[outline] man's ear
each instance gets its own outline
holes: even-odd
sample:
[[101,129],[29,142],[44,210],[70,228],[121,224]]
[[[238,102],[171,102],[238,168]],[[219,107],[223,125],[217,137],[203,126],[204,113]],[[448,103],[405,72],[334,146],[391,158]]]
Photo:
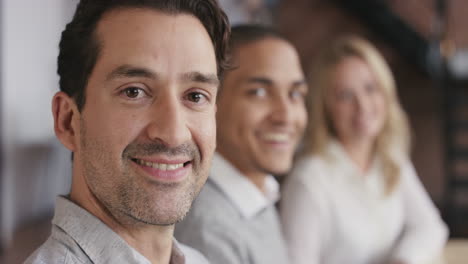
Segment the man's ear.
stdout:
[[52,102],[52,110],[54,121],[54,130],[57,137],[66,148],[73,152],[76,151],[77,143],[78,128],[79,124],[80,113],[77,108],[75,101],[69,96],[63,92],[57,92],[54,96]]

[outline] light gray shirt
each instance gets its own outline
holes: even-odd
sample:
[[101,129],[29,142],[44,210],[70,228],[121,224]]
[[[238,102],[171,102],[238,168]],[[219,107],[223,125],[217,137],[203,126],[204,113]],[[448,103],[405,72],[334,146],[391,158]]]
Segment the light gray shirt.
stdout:
[[[58,197],[56,201],[56,206],[51,235],[45,243],[40,247],[26,260],[26,264],[32,263],[37,264],[70,264],[78,263],[82,264],[95,263],[134,263],[151,264],[149,260],[127,244],[122,238],[106,225],[97,218],[85,210],[64,197]],[[200,253],[193,249],[178,243],[174,240],[173,248],[171,256],[170,264],[207,264],[208,262]]]
[[178,240],[199,250],[208,258],[211,263],[222,264],[288,264],[287,249],[282,236],[277,212],[274,204],[279,197],[278,184],[270,175],[267,179],[265,185],[266,192],[262,193],[255,185],[218,154],[213,157],[211,172],[209,178],[185,220],[176,225],[175,236]]

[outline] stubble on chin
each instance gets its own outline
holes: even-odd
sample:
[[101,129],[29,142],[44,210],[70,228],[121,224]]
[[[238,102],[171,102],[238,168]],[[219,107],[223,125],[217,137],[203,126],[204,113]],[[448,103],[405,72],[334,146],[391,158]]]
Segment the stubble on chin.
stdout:
[[[119,224],[134,226],[154,225],[163,226],[173,225],[182,220],[188,212],[193,201],[200,191],[209,173],[209,166],[202,164],[201,155],[198,148],[193,144],[185,144],[175,148],[168,148],[163,145],[155,143],[139,144],[133,143],[128,145],[122,153],[119,168],[111,165],[118,163],[112,159],[110,144],[86,137],[86,130],[82,129],[82,166],[86,180],[91,191],[107,211]],[[150,181],[133,169],[131,157],[136,156],[147,156],[162,152],[168,155],[187,155],[192,161],[192,170],[185,181],[178,183],[165,183]]]

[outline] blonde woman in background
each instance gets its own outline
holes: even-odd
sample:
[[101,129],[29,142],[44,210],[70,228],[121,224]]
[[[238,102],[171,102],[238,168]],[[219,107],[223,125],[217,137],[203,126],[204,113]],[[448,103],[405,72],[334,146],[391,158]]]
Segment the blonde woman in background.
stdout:
[[281,206],[281,215],[286,239],[293,264],[413,264],[428,263],[440,255],[447,238],[447,229],[418,178],[409,157],[409,131],[407,118],[401,107],[396,94],[395,83],[390,70],[384,59],[369,42],[353,36],[347,36],[332,43],[322,54],[311,76],[309,105],[310,115],[305,147],[306,153],[300,160],[285,184]]

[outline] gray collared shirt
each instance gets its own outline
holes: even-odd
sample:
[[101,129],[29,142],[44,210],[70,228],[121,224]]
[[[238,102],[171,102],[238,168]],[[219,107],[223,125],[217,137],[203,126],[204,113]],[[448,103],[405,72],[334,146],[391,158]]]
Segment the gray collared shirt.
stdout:
[[[147,259],[134,249],[127,244],[122,238],[97,218],[85,210],[64,197],[58,197],[56,201],[56,208],[54,217],[52,223],[52,233],[46,242],[40,247],[27,259],[25,263],[42,264],[70,264],[78,263],[83,264],[94,263],[98,264],[105,263],[133,263],[152,264]],[[171,256],[170,264],[207,264],[208,262],[200,253],[193,249],[178,243],[174,240],[173,248]]]
[[258,188],[230,163],[217,153],[213,159],[209,178],[193,205],[185,220],[175,226],[175,236],[179,241],[195,248],[204,254],[212,263],[219,264],[289,264],[287,248],[282,235],[279,219],[274,203],[279,196],[276,182],[265,182],[266,193],[261,192]]

